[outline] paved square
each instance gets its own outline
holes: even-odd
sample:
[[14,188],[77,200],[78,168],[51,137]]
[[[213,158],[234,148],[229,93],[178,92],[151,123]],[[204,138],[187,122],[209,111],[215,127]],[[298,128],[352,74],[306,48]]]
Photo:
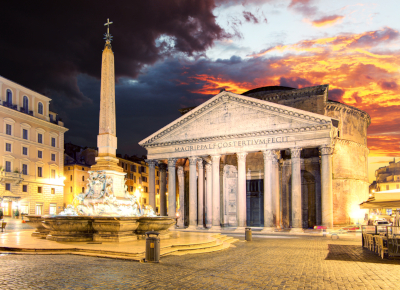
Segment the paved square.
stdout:
[[321,237],[283,237],[265,236],[263,237],[253,237],[253,242],[246,242],[242,239],[227,250],[213,253],[163,257],[160,264],[149,264],[112,259],[86,257],[71,255],[0,255],[1,270],[0,281],[0,289],[180,289],[400,289],[400,260],[382,260],[376,255],[361,247],[360,238],[333,240]]

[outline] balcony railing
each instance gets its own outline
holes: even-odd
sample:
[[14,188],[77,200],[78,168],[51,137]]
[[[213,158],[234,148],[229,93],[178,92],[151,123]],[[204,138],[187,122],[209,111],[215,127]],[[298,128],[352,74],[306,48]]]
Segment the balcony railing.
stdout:
[[3,101],[3,106],[16,110],[18,109],[18,106],[15,104],[10,103],[6,101]]
[[20,112],[28,114],[32,116],[33,116],[33,111],[25,108],[24,107],[20,107]]
[[4,182],[11,183],[19,184],[23,179],[22,177],[22,173],[14,172],[12,172],[0,171],[0,182]]

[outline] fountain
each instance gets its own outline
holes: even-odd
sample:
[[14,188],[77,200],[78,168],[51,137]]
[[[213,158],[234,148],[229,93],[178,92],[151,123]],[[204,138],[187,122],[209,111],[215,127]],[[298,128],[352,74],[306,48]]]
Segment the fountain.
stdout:
[[113,23],[107,20],[107,32],[105,36],[106,43],[102,55],[101,90],[100,104],[99,133],[97,141],[98,149],[98,157],[96,157],[96,163],[91,169],[86,192],[78,194],[71,205],[58,215],[40,217],[28,215],[29,223],[37,229],[36,236],[51,240],[67,242],[104,241],[119,242],[137,239],[142,237],[146,231],[153,230],[160,231],[165,239],[168,235],[168,230],[175,222],[174,218],[156,216],[151,206],[142,209],[138,201],[138,196],[129,193],[125,184],[125,174],[118,164],[119,160],[116,157],[117,144],[115,114],[115,91],[114,54],[111,47],[111,41],[112,37],[109,32],[109,25]]

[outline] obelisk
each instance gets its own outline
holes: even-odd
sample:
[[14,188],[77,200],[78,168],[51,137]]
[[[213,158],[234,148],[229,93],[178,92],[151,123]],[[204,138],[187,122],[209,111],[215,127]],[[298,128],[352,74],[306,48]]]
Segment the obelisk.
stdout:
[[113,23],[107,19],[106,27],[107,25],[107,32],[104,39],[106,40],[105,46],[102,55],[101,84],[100,103],[99,126],[99,133],[97,138],[98,156],[96,159],[96,164],[90,167],[92,171],[102,171],[106,173],[107,177],[111,177],[113,180],[113,191],[116,196],[123,196],[125,192],[124,187],[125,183],[123,169],[118,164],[119,161],[116,157],[117,142],[116,131],[115,100],[115,81],[114,60],[114,56],[111,45],[112,36],[109,32],[109,25]]

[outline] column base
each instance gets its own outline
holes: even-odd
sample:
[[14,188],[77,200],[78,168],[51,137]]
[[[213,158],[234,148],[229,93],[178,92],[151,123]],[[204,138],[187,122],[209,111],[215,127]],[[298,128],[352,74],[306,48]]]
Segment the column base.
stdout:
[[291,228],[290,231],[290,233],[304,233],[304,232],[303,228]]
[[185,229],[187,230],[196,231],[197,227],[194,225],[190,225]]
[[222,230],[221,226],[213,226],[208,230],[217,231],[221,231]]
[[274,232],[275,230],[275,228],[273,227],[264,227],[261,231],[262,233],[269,232]]
[[205,230],[205,227],[201,225],[198,225],[196,229],[199,230]]

